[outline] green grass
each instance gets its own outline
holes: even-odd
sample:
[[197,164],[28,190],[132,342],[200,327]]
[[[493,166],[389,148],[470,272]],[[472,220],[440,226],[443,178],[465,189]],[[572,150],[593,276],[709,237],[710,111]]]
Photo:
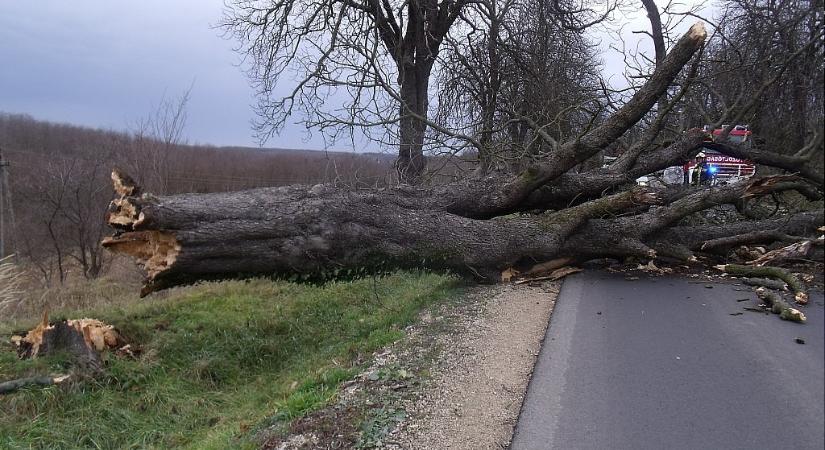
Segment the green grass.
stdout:
[[[356,374],[368,354],[402,337],[404,329],[422,308],[453,295],[459,287],[453,278],[425,273],[401,273],[381,278],[329,283],[321,286],[264,280],[238,281],[206,284],[183,291],[165,301],[108,310],[90,311],[86,314],[115,324],[128,339],[142,346],[142,355],[136,360],[108,356],[105,378],[66,387],[35,388],[0,397],[0,448],[193,448],[204,449],[253,448],[253,432],[274,423],[283,423],[325,405],[336,396],[338,383]],[[0,347],[0,380],[44,372],[60,373],[66,370],[67,360],[58,356],[28,361],[18,361],[9,344]]]

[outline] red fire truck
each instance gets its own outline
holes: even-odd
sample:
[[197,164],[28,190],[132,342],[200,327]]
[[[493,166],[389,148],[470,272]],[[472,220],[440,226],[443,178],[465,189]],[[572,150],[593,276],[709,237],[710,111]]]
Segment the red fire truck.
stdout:
[[[693,184],[697,159],[704,157],[705,163],[708,167],[709,179],[715,182],[724,182],[733,181],[740,178],[750,177],[754,175],[755,171],[755,166],[751,161],[743,160],[721,154],[717,151],[705,148],[698,156],[684,165],[682,170],[686,173],[685,182]],[[746,145],[750,145],[752,138],[752,133],[746,125],[736,125],[731,131],[728,139],[732,142]],[[715,140],[728,125],[723,125],[722,128],[716,129],[709,133],[707,141],[711,142]]]

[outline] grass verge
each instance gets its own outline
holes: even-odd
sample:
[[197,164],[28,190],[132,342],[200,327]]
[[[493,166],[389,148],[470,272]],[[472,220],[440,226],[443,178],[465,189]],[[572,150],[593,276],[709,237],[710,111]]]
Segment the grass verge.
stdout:
[[[284,423],[323,406],[335,397],[339,383],[355,374],[367,361],[368,354],[402,337],[404,327],[413,321],[421,309],[456,293],[458,286],[454,278],[426,273],[399,273],[394,275],[313,286],[280,281],[260,280],[211,283],[184,290],[164,301],[85,313],[113,324],[132,342],[143,348],[138,360],[107,356],[105,377],[96,381],[65,386],[25,390],[0,398],[0,448],[196,448],[200,449],[255,448],[255,431],[273,424]],[[20,362],[8,343],[0,343],[0,381],[35,373],[66,372],[66,361],[60,356]]]

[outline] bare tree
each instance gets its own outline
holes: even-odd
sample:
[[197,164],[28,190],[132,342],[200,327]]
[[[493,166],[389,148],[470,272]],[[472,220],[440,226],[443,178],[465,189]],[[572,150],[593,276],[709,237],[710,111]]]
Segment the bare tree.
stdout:
[[604,21],[617,5],[613,3],[602,5],[604,11],[596,12],[564,2],[542,0],[514,1],[484,1],[474,4],[462,18],[461,26],[466,29],[447,39],[448,48],[439,78],[439,120],[447,126],[472,129],[479,162],[478,173],[484,174],[494,167],[517,168],[524,162],[546,151],[549,142],[561,140],[599,115],[598,101],[600,97],[594,48],[584,36],[588,27]]
[[30,187],[22,201],[35,207],[29,213],[26,222],[39,224],[40,234],[31,230],[23,234],[23,242],[31,261],[38,267],[47,282],[54,276],[61,284],[65,281],[69,272],[77,268],[84,278],[97,278],[102,272],[108,260],[99,243],[107,229],[103,218],[105,206],[111,195],[105,187],[109,168],[114,161],[109,154],[102,153],[97,160],[78,159],[60,160],[47,164],[37,172],[29,174],[28,183]]
[[128,169],[148,188],[160,193],[168,193],[170,180],[173,168],[172,157],[175,153],[174,149],[183,143],[183,134],[187,119],[187,108],[193,86],[191,86],[177,98],[163,97],[153,113],[138,121],[136,128],[133,132],[132,149],[124,156],[129,162]]
[[818,1],[788,0],[778,2],[758,0],[732,0],[725,3],[723,13],[714,26],[715,33],[708,45],[707,56],[701,64],[698,86],[688,94],[685,111],[694,121],[711,124],[715,127],[726,125],[725,135],[735,124],[748,124],[757,138],[746,146],[720,140],[713,147],[731,154],[790,171],[799,171],[801,175],[822,183],[824,110],[823,105],[823,79],[825,75],[825,18],[822,3]]
[[[419,181],[425,169],[424,144],[428,121],[430,79],[444,40],[468,4],[469,0],[409,0],[405,1],[373,0],[275,0],[263,1],[233,0],[227,8],[223,23],[223,28],[240,42],[238,49],[250,62],[248,74],[259,95],[257,111],[260,117],[256,128],[261,138],[266,139],[280,128],[296,107],[304,109],[306,126],[319,128],[335,137],[341,131],[349,132],[355,127],[386,129],[388,125],[397,126],[398,157],[397,168],[401,181],[414,183]],[[294,72],[297,82],[284,95],[279,81]],[[324,108],[327,99],[338,103],[342,96],[348,98],[344,107]]]

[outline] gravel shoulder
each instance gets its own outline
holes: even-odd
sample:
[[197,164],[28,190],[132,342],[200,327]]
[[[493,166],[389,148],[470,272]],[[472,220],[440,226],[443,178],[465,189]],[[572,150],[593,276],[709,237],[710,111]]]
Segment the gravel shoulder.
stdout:
[[371,356],[372,364],[368,369],[343,385],[332,405],[296,420],[285,429],[276,426],[261,431],[262,448],[284,450],[290,449],[355,448],[408,449],[470,449],[475,450],[508,448],[531,374],[560,288],[560,282],[544,282],[531,285],[508,284],[470,287],[463,295],[422,313],[418,323],[406,329],[404,339]]
[[435,340],[443,350],[432,366],[432,378],[419,397],[406,407],[411,417],[393,436],[394,445],[389,448],[418,449],[493,449],[505,448],[509,445],[533,368],[559,289],[558,282],[532,286],[505,285],[485,288],[471,294],[479,297],[476,313],[464,314],[454,323],[451,332],[435,335]]

